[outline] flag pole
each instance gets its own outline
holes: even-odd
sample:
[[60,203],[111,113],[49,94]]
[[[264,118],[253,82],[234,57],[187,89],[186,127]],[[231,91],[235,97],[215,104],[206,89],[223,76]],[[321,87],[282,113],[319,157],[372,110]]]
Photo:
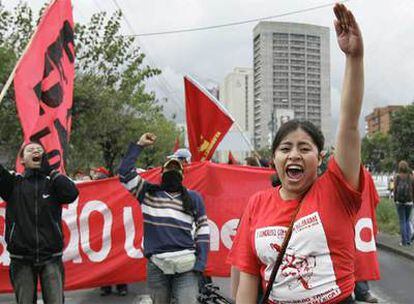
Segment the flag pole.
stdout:
[[253,152],[255,150],[253,146],[250,141],[245,136],[241,127],[226,108],[222,105],[220,101],[214,96],[203,86],[193,77],[189,75],[187,75],[183,78],[187,78],[190,81],[196,86],[205,94],[223,111],[233,122],[233,123],[241,134],[244,140]]
[[[23,52],[19,59],[15,65],[10,75],[9,76],[7,81],[3,87],[1,92],[0,95],[0,105],[3,100],[13,80],[16,73],[17,68],[19,65],[22,59],[27,52],[34,38],[41,23],[40,21],[32,35]],[[48,11],[49,7],[57,0],[51,0],[48,6],[44,11],[42,16],[42,20],[46,11]]]
[[253,152],[254,150],[255,152],[255,150],[251,142],[250,141],[245,135],[241,127],[237,122],[237,121],[234,120],[234,124],[242,136],[242,137],[247,144]]

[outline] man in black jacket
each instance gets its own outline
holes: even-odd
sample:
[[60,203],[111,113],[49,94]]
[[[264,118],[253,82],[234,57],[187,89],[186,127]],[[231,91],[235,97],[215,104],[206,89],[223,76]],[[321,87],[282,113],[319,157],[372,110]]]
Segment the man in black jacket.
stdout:
[[62,209],[61,205],[75,201],[78,195],[78,191],[75,185],[69,178],[50,168],[45,156],[44,149],[41,144],[32,142],[24,146],[20,153],[20,158],[25,170],[23,174],[10,173],[0,164],[0,196],[6,203],[6,242],[11,261],[10,266],[10,278],[16,297],[17,303],[37,303],[37,283],[39,277],[41,286],[44,303],[63,303],[64,271],[62,260],[63,238],[61,220]]

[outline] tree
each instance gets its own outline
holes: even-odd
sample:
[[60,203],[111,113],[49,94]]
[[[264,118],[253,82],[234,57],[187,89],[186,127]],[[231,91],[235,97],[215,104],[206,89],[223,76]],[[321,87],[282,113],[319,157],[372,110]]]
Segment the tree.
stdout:
[[[104,12],[92,15],[90,22],[84,25],[77,25],[75,30],[77,41],[76,53],[77,57],[73,121],[73,142],[69,166],[74,169],[76,165],[83,167],[103,163],[113,172],[120,157],[129,141],[138,139],[141,134],[147,131],[152,131],[158,135],[158,142],[150,155],[145,152],[141,159],[141,166],[156,165],[163,161],[166,155],[171,152],[175,137],[179,133],[172,122],[167,121],[161,113],[162,108],[155,103],[155,94],[145,92],[145,80],[161,72],[148,66],[143,66],[144,55],[135,45],[133,37],[123,37],[120,33],[120,25],[121,13],[117,12],[109,17]],[[85,141],[92,145],[81,145]]]
[[378,172],[389,172],[393,170],[394,161],[392,156],[391,143],[391,138],[389,135],[378,132],[370,136],[366,136],[362,139],[361,154],[362,161],[365,165],[369,166],[371,170]]
[[[155,103],[155,93],[145,91],[145,81],[149,78],[158,75],[160,71],[143,64],[145,56],[140,50],[133,37],[123,37],[120,32],[121,12],[115,12],[111,17],[103,12],[93,15],[87,24],[75,24],[76,72],[72,118],[72,128],[67,165],[67,171],[71,172],[77,169],[86,169],[92,166],[105,165],[111,172],[115,171],[121,155],[129,141],[138,139],[142,132],[151,131],[158,135],[158,144],[150,151],[144,152],[140,166],[156,165],[162,162],[167,154],[171,153],[175,138],[178,132],[174,124],[166,119],[162,114],[162,108]],[[10,12],[0,5],[0,59],[2,63],[0,70],[0,81],[4,83],[30,37],[39,18],[35,19],[33,12],[25,3],[20,3]],[[17,118],[13,97],[13,90],[9,89],[8,94],[2,104],[0,114],[0,143],[8,148],[8,156],[12,164],[22,141],[20,124]]]
[[[12,11],[8,11],[0,2],[0,76],[1,90],[6,82],[13,68],[24,49],[28,41],[36,23],[34,19],[33,13],[29,6],[25,3],[19,3]],[[11,86],[0,104],[0,148],[2,159],[7,160],[7,164],[10,168],[14,165],[15,157],[21,145],[23,136],[19,120],[17,118],[17,113],[14,100],[14,92]]]
[[392,138],[392,143],[391,147],[395,162],[398,162],[404,160],[408,161],[411,166],[414,166],[414,105],[409,105],[397,111],[392,115],[390,131],[390,134]]

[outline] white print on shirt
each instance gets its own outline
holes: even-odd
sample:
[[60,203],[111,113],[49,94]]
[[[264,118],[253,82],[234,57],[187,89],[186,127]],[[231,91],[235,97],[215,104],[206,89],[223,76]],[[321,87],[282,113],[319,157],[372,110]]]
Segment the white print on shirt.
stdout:
[[[323,303],[336,297],[341,293],[339,288],[336,284],[336,279],[326,237],[319,214],[315,212],[295,221],[292,236],[282,263],[277,275],[269,298],[273,303],[288,304],[293,304],[297,303],[306,304]],[[261,262],[266,265],[264,276],[267,283],[287,230],[287,227],[277,226],[271,226],[258,229],[255,232],[255,248]]]

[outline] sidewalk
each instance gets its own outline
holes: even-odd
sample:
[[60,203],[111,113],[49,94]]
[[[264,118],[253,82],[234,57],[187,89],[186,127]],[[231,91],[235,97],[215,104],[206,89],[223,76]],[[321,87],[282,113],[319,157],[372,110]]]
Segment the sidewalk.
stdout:
[[376,243],[378,248],[385,250],[404,257],[414,261],[414,246],[406,247],[400,245],[401,238],[397,235],[390,235],[386,233],[382,233],[380,232],[377,236],[377,241]]

